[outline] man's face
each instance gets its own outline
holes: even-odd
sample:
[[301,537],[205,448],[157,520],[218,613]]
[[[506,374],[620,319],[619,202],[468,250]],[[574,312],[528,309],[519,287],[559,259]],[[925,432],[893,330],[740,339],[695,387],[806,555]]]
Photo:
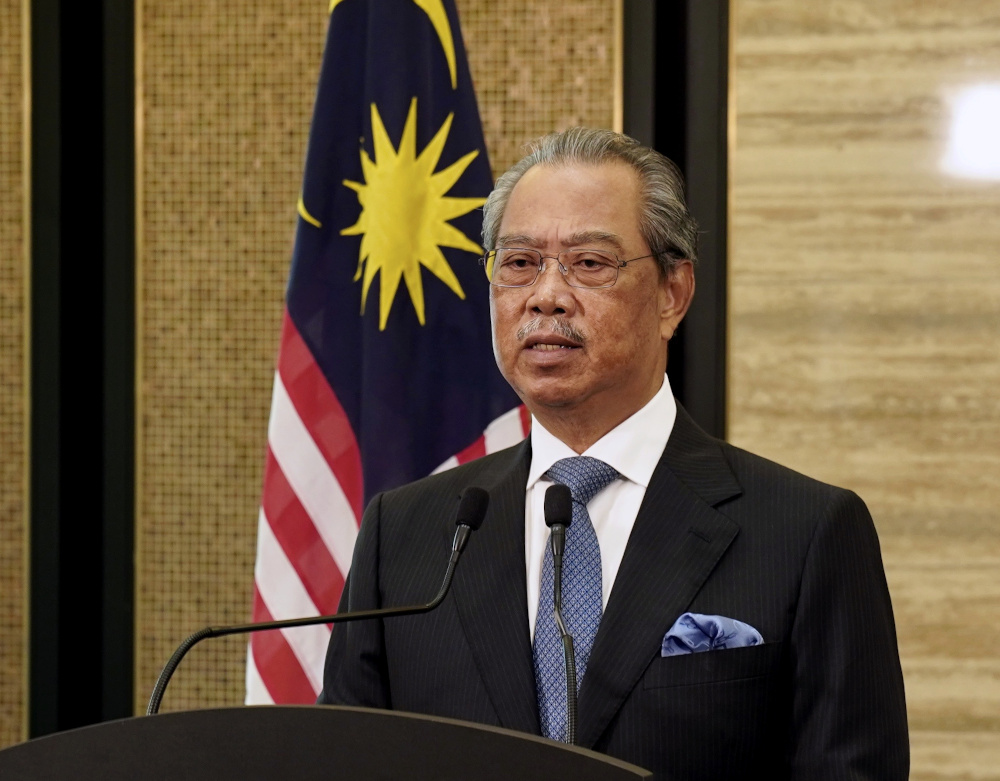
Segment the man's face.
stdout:
[[[599,437],[642,407],[659,390],[666,364],[666,344],[686,310],[694,286],[689,262],[665,279],[661,279],[655,259],[647,257],[620,270],[616,284],[609,288],[587,289],[569,286],[553,260],[546,260],[546,268],[533,285],[522,288],[491,288],[491,313],[495,358],[505,378],[547,429],[551,419],[586,424]],[[528,170],[514,188],[501,221],[497,245],[535,248],[548,256],[573,248],[611,249],[623,260],[649,255],[652,251],[640,234],[638,216],[640,180],[632,168],[621,162],[596,165],[536,166]],[[678,289],[675,277],[688,284]]]

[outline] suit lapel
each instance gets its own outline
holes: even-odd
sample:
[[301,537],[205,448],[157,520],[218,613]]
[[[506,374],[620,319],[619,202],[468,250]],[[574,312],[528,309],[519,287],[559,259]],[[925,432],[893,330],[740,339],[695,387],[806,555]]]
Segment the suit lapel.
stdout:
[[522,444],[511,450],[511,460],[503,462],[491,484],[482,485],[490,492],[490,505],[481,529],[475,533],[456,572],[453,592],[461,622],[492,703],[503,727],[539,734],[533,664],[527,616],[526,574],[524,547],[524,512],[527,475],[530,452],[529,439]]
[[694,598],[739,531],[739,527],[712,506],[742,492],[716,442],[698,428],[681,407],[663,455],[653,475],[638,514],[595,643],[580,693],[578,732],[579,744],[588,748],[595,744],[660,648],[663,635]]

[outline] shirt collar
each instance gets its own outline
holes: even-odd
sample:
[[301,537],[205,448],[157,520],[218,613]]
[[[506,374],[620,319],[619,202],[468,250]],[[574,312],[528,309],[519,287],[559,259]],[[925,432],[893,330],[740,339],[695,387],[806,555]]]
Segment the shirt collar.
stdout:
[[[659,390],[647,404],[601,438],[582,454],[598,459],[612,466],[625,478],[646,488],[665,448],[676,418],[676,404],[666,374]],[[549,432],[533,417],[530,432],[532,455],[527,484],[529,490],[556,461],[578,455],[572,449]]]

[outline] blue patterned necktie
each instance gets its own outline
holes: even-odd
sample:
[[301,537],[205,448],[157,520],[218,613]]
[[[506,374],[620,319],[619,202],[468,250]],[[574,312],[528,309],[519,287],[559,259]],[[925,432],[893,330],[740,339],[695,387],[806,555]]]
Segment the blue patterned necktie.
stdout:
[[[547,477],[570,488],[573,500],[572,521],[567,530],[562,578],[563,616],[569,632],[573,637],[577,672],[577,691],[583,679],[602,614],[602,573],[600,547],[586,506],[594,496],[619,476],[618,472],[606,463],[590,457],[573,457],[559,460],[546,473]],[[543,735],[556,740],[567,741],[567,697],[563,647],[555,621],[553,596],[554,576],[551,545],[547,543],[544,555],[533,649],[539,716]]]

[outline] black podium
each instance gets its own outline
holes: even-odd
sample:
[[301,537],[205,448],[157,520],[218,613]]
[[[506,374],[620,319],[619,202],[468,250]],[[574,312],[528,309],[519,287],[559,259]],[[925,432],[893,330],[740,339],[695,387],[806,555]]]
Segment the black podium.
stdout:
[[278,706],[189,711],[115,721],[40,738],[0,751],[0,781],[26,781],[63,779],[113,781],[120,779],[167,780],[269,779],[330,781],[334,779],[433,781],[572,779],[576,781],[627,781],[652,777],[648,771],[594,752],[518,732],[448,719],[361,708],[302,706]]

